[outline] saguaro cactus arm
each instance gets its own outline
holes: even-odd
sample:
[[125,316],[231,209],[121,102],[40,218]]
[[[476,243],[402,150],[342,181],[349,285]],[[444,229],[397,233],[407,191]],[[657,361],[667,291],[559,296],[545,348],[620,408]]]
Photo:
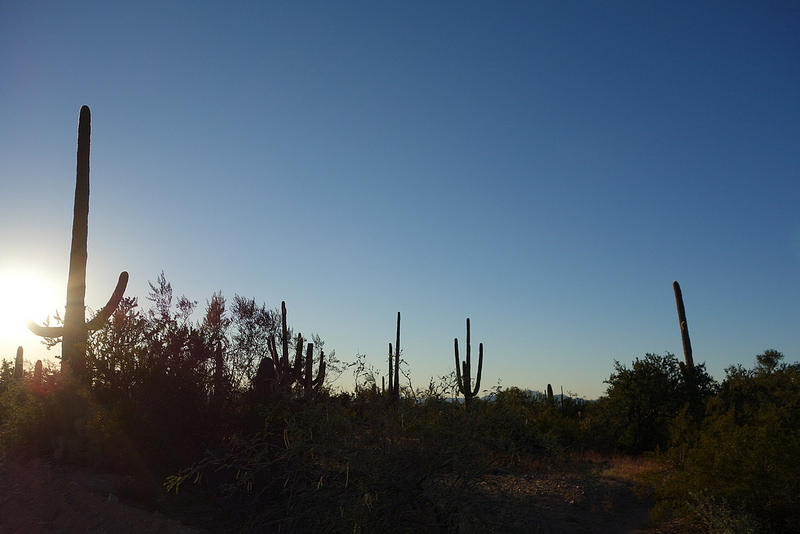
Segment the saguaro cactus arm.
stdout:
[[106,305],[87,323],[88,330],[96,330],[104,327],[108,320],[114,312],[122,299],[128,282],[129,276],[127,272],[123,271],[120,275],[115,289]]
[[304,371],[302,379],[303,390],[305,398],[311,398],[311,396],[318,392],[324,381],[326,366],[324,359],[324,352],[320,351],[319,371],[316,378],[313,378],[313,343],[308,343],[306,349],[306,356],[304,364]]
[[[99,311],[95,315],[91,320],[86,323],[87,330],[92,331],[103,328],[123,298],[129,277],[128,272],[124,271],[120,275],[115,289],[106,305]],[[32,321],[28,321],[27,326],[33,333],[41,337],[52,338],[62,337],[64,326],[48,326],[40,325]]]
[[63,326],[50,326],[40,325],[32,321],[27,321],[27,328],[32,331],[36,335],[46,338],[57,338],[63,336]]
[[[463,394],[465,394],[463,385],[462,370],[462,364],[459,357],[458,340],[457,338],[454,338],[454,344],[455,364],[457,383],[459,391]],[[464,377],[467,377],[469,373],[469,369],[466,362],[464,362],[463,371]]]
[[326,364],[324,360],[324,352],[320,351],[319,371],[316,378],[313,378],[312,385],[317,391],[324,383],[326,368]]

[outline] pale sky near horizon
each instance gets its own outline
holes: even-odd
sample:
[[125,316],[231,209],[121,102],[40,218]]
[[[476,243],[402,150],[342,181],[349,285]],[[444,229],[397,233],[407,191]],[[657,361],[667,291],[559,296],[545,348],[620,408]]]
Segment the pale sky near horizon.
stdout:
[[[719,380],[729,364],[752,366],[756,354],[773,347],[794,362],[800,358],[800,6],[794,2],[230,2],[4,2],[0,6],[0,319],[0,357],[12,359],[17,345],[25,346],[26,360],[54,356],[20,326],[64,308],[71,225],[78,110],[84,103],[93,110],[87,306],[97,310],[109,298],[120,270],[130,271],[128,294],[147,307],[148,284],[163,270],[176,292],[204,304],[215,291],[252,298],[276,308],[285,299],[291,324],[302,333],[317,333],[346,362],[360,352],[378,369],[384,369],[387,344],[394,339],[396,311],[402,312],[402,348],[417,388],[453,369],[453,337],[464,343],[466,317],[471,317],[473,345],[485,343],[483,391],[499,384],[541,390],[549,384],[591,399],[603,393],[615,359],[627,363],[649,352],[683,357],[671,281],[681,282],[695,356]],[[12,294],[25,283],[36,287],[36,296],[21,302]],[[338,385],[352,387],[352,374],[346,373]]]

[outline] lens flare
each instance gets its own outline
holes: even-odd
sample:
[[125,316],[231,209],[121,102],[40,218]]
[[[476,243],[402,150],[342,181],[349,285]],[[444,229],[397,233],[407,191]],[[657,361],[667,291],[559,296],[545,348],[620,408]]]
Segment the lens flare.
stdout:
[[26,326],[27,321],[43,322],[48,315],[52,315],[59,309],[63,307],[58,298],[59,291],[52,282],[33,272],[22,269],[0,270],[0,344],[5,345],[24,344],[29,340],[31,335]]

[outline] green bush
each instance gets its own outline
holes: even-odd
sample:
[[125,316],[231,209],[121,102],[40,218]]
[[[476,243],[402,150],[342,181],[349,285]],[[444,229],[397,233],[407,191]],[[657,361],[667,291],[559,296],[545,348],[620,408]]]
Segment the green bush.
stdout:
[[[796,366],[783,366],[766,369],[758,367],[752,371],[730,368],[718,394],[709,401],[706,417],[693,433],[694,437],[689,446],[677,446],[672,450],[676,468],[662,479],[658,495],[661,510],[671,510],[678,514],[698,517],[716,531],[729,517],[740,517],[743,523],[757,522],[762,530],[778,532],[797,532],[800,527],[800,438],[800,376]],[[715,510],[723,513],[711,514],[707,510]],[[687,501],[686,494],[695,496]]]
[[[647,451],[665,450],[670,442],[670,430],[674,420],[682,413],[692,397],[676,356],[669,354],[662,356],[648,353],[643,359],[637,358],[630,367],[615,361],[615,371],[606,382],[609,386],[605,396],[601,397],[592,411],[595,419],[596,429],[602,433],[596,437],[602,442],[629,453],[641,453]],[[713,380],[707,375],[704,364],[694,366],[694,381],[698,385],[700,402],[706,400],[714,390]]]

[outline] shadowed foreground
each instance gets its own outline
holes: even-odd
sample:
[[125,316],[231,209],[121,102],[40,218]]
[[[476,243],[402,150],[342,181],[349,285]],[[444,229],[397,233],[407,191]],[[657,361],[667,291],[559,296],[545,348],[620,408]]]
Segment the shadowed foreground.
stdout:
[[[7,461],[0,471],[0,533],[90,532],[103,533],[182,533],[237,532],[240,526],[225,523],[221,518],[199,517],[184,510],[183,517],[155,510],[157,503],[141,503],[141,483],[131,477],[106,474],[74,466],[54,465],[35,459],[17,462]],[[485,475],[478,484],[474,506],[467,507],[456,528],[462,532],[484,532],[487,524],[497,524],[496,532],[566,533],[640,533],[665,531],[645,528],[648,506],[633,493],[633,484],[610,473],[609,463],[576,462],[557,468],[532,469],[526,474],[498,471]],[[434,520],[419,532],[439,532]],[[448,481],[442,480],[438,482],[440,492],[447,487]]]
[[200,531],[182,526],[180,522],[166,517],[155,511],[137,505],[120,496],[135,493],[139,482],[131,478],[99,473],[73,466],[55,466],[34,459],[21,462],[6,461],[0,469],[0,532],[7,534],[67,533],[82,532],[126,534],[131,533],[187,533]]

